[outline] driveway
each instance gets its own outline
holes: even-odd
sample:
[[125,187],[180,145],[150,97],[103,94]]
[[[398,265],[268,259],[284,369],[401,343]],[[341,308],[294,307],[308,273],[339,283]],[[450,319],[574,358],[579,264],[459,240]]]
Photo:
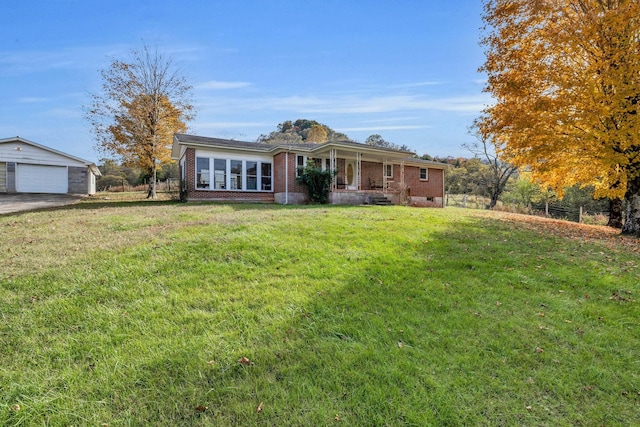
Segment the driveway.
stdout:
[[2,214],[45,208],[61,206],[71,204],[78,201],[83,197],[78,195],[58,194],[0,194],[0,215]]

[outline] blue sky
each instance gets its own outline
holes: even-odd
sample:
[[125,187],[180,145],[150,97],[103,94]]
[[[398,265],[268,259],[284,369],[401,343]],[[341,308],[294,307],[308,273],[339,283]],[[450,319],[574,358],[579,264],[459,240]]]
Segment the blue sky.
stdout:
[[111,57],[127,60],[131,51],[147,44],[173,58],[174,63],[192,86],[197,116],[189,125],[192,134],[251,141],[274,130],[280,122],[301,118],[317,120],[363,143],[370,134],[379,134],[388,141],[408,146],[419,154],[471,156],[461,145],[475,141],[466,129],[492,99],[482,92],[484,77],[476,72],[485,59],[478,43],[482,8],[480,0],[435,1],[429,0],[253,0],[182,0],[2,0],[0,11],[0,138],[19,136],[94,162],[106,156],[94,149],[94,142],[81,108],[89,103],[89,93],[100,92],[100,70],[108,67]]

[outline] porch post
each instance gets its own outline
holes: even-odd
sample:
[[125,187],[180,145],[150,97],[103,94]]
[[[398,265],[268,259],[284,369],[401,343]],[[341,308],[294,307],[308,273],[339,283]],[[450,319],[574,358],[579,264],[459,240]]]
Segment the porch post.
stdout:
[[[330,153],[330,168],[332,173],[336,171],[337,164],[336,157],[336,150],[331,148]],[[331,183],[331,187],[332,191],[336,190],[337,186],[337,184],[336,179],[337,175],[333,173]]]
[[387,191],[387,178],[386,173],[387,159],[385,156],[383,159],[383,171],[382,175],[383,179],[382,180],[383,192],[386,193]]
[[357,190],[361,190],[361,153],[357,151],[356,156],[356,160],[357,164],[356,166],[357,170],[356,177],[356,186]]
[[406,196],[407,192],[406,193],[404,174],[405,173],[404,166],[404,160],[401,160],[400,167],[400,185],[399,187],[402,193],[401,193],[400,197],[401,203],[404,203],[405,201]]

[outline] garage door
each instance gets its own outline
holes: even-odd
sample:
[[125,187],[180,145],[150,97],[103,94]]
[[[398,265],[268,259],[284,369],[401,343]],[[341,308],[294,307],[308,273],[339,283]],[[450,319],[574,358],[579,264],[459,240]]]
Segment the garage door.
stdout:
[[7,173],[6,168],[6,163],[4,162],[0,162],[0,192],[7,192],[6,185],[6,177]]
[[23,164],[18,164],[16,172],[16,191],[26,193],[67,193],[68,183],[68,176],[67,167],[63,166],[51,166]]

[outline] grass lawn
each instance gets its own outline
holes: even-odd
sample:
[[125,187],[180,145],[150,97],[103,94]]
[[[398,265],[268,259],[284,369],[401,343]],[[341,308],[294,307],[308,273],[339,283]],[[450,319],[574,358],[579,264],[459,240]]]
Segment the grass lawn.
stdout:
[[172,201],[148,202],[93,199],[60,209],[0,216],[0,426],[54,425],[219,425],[360,425],[615,426],[640,425],[640,257],[637,241],[622,238],[610,229],[471,210],[368,207],[183,204]]

